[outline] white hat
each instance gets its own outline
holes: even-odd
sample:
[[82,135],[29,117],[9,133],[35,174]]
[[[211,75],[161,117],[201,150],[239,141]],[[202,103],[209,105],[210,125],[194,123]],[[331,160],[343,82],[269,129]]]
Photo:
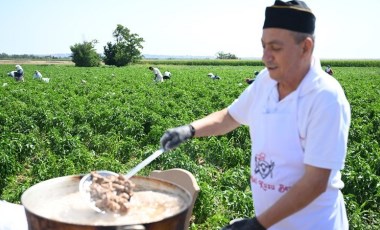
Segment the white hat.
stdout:
[[23,68],[19,65],[17,65],[15,66],[17,70],[19,70]]

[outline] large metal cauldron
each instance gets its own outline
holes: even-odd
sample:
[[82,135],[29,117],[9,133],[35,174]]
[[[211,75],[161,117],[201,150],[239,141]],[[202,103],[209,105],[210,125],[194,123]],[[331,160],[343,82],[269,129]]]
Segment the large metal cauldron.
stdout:
[[[160,207],[151,206],[149,211],[157,213],[157,217],[165,213],[164,217],[154,218],[148,221],[132,211],[133,205],[126,216],[118,216],[107,214],[98,213],[90,208],[80,196],[78,186],[81,176],[68,176],[55,178],[41,182],[31,187],[24,192],[21,198],[21,201],[25,208],[29,230],[121,230],[134,229],[157,230],[169,230],[174,229],[183,230],[187,211],[191,202],[191,197],[188,191],[177,185],[156,179],[145,177],[135,176],[130,179],[136,184],[135,193],[132,199],[144,201],[148,199],[154,200],[153,196],[145,195],[150,193],[161,194],[170,197],[176,197],[180,204],[174,209],[170,210]],[[142,211],[141,216],[148,212]]]

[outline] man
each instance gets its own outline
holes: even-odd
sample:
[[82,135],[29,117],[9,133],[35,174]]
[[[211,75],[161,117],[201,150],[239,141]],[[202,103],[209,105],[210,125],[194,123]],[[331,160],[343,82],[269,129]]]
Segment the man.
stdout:
[[163,82],[163,77],[159,69],[151,66],[148,68],[152,71],[153,71],[155,78],[154,76],[154,81],[159,82]]
[[296,229],[322,229],[326,230],[337,229],[349,229],[343,197],[340,190],[343,186],[340,172],[343,168],[347,149],[347,141],[351,114],[349,104],[339,83],[322,69],[319,60],[313,56],[314,42],[315,16],[303,1],[282,2],[276,0],[274,5],[266,8],[262,37],[263,54],[262,59],[266,67],[238,98],[230,106],[187,125],[167,130],[161,139],[161,146],[168,150],[193,137],[221,135],[231,131],[242,125],[249,125],[252,142],[251,169],[250,181],[256,217],[239,220],[225,227],[226,230],[269,229],[273,230]]
[[33,79],[41,80],[42,78],[42,74],[37,70],[36,70],[33,76]]
[[217,75],[212,74],[214,73],[209,73],[208,76],[209,77],[214,80],[220,80],[221,78]]
[[8,72],[7,75],[10,77],[14,78],[15,76],[15,72],[17,71],[10,71],[12,72]]
[[333,75],[333,73],[332,69],[330,65],[327,65],[326,70],[325,68],[325,72],[329,74],[329,75]]
[[24,72],[21,66],[19,65],[14,66],[16,67],[16,71],[14,73],[14,77],[16,81],[24,81]]
[[258,71],[254,71],[254,77],[253,75],[252,79],[248,78],[245,80],[247,84],[250,84],[254,82],[255,78],[259,73]]
[[165,71],[163,77],[164,80],[170,80],[171,78],[171,72],[167,71]]

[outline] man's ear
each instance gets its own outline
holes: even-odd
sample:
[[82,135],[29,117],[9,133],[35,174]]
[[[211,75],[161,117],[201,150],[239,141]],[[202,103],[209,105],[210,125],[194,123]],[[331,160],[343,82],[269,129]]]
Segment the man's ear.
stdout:
[[310,53],[310,55],[313,51],[314,45],[314,41],[309,37],[308,37],[304,40],[303,45],[303,53],[306,54]]

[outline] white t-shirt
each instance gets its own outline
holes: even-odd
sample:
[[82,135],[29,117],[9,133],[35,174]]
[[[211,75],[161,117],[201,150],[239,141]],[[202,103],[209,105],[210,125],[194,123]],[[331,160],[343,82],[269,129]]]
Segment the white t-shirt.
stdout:
[[41,79],[42,78],[42,74],[38,71],[36,71],[33,76],[34,79]]
[[171,73],[169,71],[165,71],[164,73],[164,77],[165,76],[171,77]]

